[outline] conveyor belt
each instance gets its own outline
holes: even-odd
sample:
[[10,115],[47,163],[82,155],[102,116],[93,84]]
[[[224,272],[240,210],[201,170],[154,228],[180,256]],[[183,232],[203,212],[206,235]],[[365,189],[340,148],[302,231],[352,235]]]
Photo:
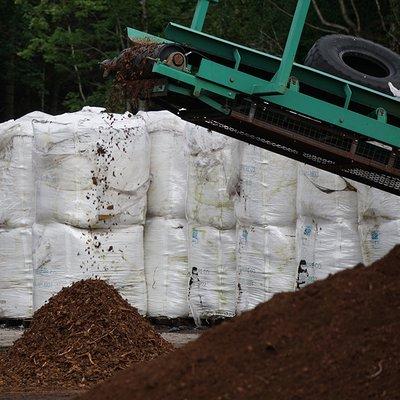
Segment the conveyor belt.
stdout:
[[161,100],[162,106],[177,114],[186,120],[224,134],[328,171],[395,194],[400,195],[400,154],[399,150],[375,141],[356,133],[340,129],[322,122],[264,102],[258,103],[248,99],[241,99],[234,107],[230,115],[217,114],[200,103],[193,102],[189,104],[187,96],[168,96],[168,103]]

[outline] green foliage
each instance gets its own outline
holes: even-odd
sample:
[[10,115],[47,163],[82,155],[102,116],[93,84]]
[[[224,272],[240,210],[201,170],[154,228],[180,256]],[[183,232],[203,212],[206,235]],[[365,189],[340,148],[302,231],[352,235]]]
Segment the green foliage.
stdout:
[[[0,66],[3,73],[0,79],[3,88],[0,103],[0,120],[19,116],[34,109],[40,109],[52,113],[78,109],[87,104],[100,106],[105,105],[111,91],[110,82],[103,81],[98,62],[116,55],[127,46],[126,26],[133,26],[160,36],[167,22],[174,21],[189,26],[196,0],[35,0],[3,0],[0,4],[0,24],[1,28]],[[314,41],[323,35],[335,32],[363,36],[400,51],[400,0],[313,0],[298,55],[298,62],[302,60]],[[205,31],[274,54],[281,54],[297,0],[220,0],[219,4],[211,8],[206,23]]]

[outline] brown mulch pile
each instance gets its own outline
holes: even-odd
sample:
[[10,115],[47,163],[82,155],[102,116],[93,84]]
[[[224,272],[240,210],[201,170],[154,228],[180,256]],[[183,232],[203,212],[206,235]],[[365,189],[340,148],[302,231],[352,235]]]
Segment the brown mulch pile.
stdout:
[[12,391],[56,389],[70,389],[85,388],[110,376],[118,370],[125,369],[133,363],[150,360],[170,351],[174,348],[154,331],[151,325],[131,306],[119,294],[112,286],[101,280],[90,279],[75,283],[71,286],[63,289],[34,314],[30,327],[14,345],[0,356],[0,391]]
[[137,399],[156,400],[182,400],[186,399],[219,400],[237,399],[300,400],[396,399],[400,397],[400,245],[386,257],[369,268],[360,265],[316,283],[298,292],[277,295],[270,301],[243,315],[206,332],[198,340],[167,356],[143,365],[139,368],[132,367],[82,395],[81,400],[132,400]]

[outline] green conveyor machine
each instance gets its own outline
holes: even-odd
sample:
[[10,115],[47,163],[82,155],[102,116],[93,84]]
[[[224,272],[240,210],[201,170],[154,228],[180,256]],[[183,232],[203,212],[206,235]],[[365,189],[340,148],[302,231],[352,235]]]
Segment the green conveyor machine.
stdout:
[[167,109],[186,120],[224,134],[322,169],[395,194],[400,194],[400,99],[362,85],[294,62],[300,39],[310,4],[310,0],[298,1],[285,47],[281,58],[212,36],[202,31],[209,5],[219,0],[199,0],[190,28],[169,22],[162,38],[128,27],[128,35],[132,42],[153,43],[151,52],[143,52],[135,62],[142,69],[141,78],[154,82],[151,88],[150,100],[160,108]]

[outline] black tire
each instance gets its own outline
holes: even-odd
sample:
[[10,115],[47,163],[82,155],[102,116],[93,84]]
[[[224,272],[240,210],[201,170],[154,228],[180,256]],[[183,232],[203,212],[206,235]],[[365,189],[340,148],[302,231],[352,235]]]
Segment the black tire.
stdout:
[[387,94],[392,94],[388,86],[388,82],[392,82],[397,87],[399,87],[400,81],[400,55],[399,55],[385,47],[365,39],[351,36],[336,34],[323,36],[315,43],[308,53],[305,60],[305,65],[328,73],[362,85]]

